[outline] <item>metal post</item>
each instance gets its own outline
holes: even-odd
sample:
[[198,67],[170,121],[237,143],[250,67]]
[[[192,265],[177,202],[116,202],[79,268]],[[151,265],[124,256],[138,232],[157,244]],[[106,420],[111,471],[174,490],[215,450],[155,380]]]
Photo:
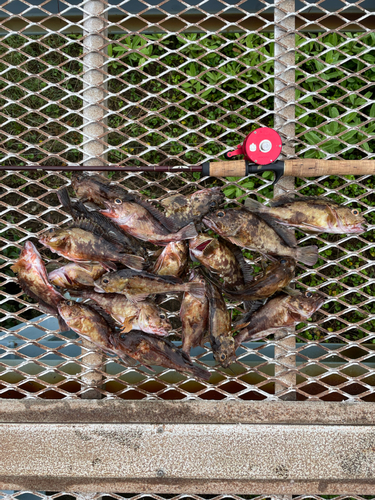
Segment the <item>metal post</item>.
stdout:
[[[281,135],[284,143],[283,152],[285,158],[294,155],[295,119],[295,13],[295,0],[275,0],[275,25],[274,29],[275,41],[275,128]],[[291,390],[296,384],[295,367],[296,363],[295,350],[295,336],[289,335],[284,339],[276,336],[277,344],[275,348],[275,376],[277,380],[275,387],[275,394],[285,393],[279,397],[286,400],[296,400],[296,393]],[[294,177],[284,177],[275,186],[274,195],[277,196],[294,189]]]
[[[105,73],[106,55],[104,50],[106,37],[106,28],[107,24],[105,10],[108,3],[104,0],[90,0],[83,3],[83,11],[84,19],[83,23],[84,33],[83,44],[84,48],[83,67],[84,65],[83,78],[84,85],[83,96],[83,131],[84,141],[83,145],[84,159],[84,165],[101,165],[105,163],[105,145],[104,138],[106,130],[105,115],[105,100],[106,96],[105,79]],[[103,356],[95,351],[84,356],[84,362],[91,369],[81,377],[82,383],[89,388],[82,394],[82,398],[91,399],[97,399],[101,397],[100,392],[95,388],[100,386],[103,378],[98,370],[101,366],[103,361]],[[97,350],[93,344],[87,341],[83,341],[83,347],[93,351]]]

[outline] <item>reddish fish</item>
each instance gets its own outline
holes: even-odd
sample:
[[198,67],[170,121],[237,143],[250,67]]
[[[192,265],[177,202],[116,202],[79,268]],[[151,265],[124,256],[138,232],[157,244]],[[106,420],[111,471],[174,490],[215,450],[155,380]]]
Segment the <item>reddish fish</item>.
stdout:
[[58,318],[60,331],[67,331],[69,328],[59,314],[58,309],[59,304],[64,298],[61,294],[57,292],[49,282],[45,266],[38,251],[32,242],[27,241],[20,255],[15,264],[11,266],[12,271],[17,275],[17,280],[24,292],[32,298],[38,301],[41,310]]

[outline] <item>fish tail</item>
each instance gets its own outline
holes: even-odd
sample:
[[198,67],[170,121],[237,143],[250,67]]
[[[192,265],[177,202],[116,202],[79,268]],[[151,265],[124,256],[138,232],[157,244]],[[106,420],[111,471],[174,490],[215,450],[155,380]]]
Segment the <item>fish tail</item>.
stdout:
[[202,283],[192,282],[188,282],[190,283],[186,283],[184,287],[184,291],[186,291],[199,300],[200,300],[204,299],[205,295],[205,285]]
[[296,248],[296,260],[297,260],[309,266],[311,266],[315,265],[318,259],[318,247],[314,245],[311,246]]
[[192,369],[194,376],[203,380],[207,381],[210,379],[211,375],[211,373],[207,370],[201,367],[197,366],[194,365]]
[[247,198],[244,204],[245,208],[252,212],[265,213],[269,212],[269,208],[265,206],[261,203],[253,199],[249,198]]
[[197,236],[198,234],[196,229],[194,223],[190,223],[175,234],[178,236],[180,240],[189,239],[191,239]]
[[121,263],[132,269],[137,270],[142,270],[144,267],[145,262],[143,258],[138,256],[126,254],[125,256],[124,254],[121,260]]

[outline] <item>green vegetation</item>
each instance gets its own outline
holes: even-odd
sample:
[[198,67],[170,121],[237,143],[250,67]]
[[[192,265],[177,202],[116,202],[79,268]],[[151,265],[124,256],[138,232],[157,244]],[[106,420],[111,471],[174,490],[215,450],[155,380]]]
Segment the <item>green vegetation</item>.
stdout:
[[[273,35],[233,33],[213,35],[191,33],[176,35],[157,34],[138,36],[113,35],[108,51],[108,125],[111,131],[106,138],[109,146],[108,161],[112,163],[151,164],[162,162],[169,165],[198,163],[209,158],[222,158],[225,151],[240,144],[248,133],[259,126],[273,127],[274,55]],[[45,37],[14,35],[4,38],[0,47],[0,106],[1,165],[18,165],[28,161],[59,165],[82,162],[82,109],[83,71],[81,35],[55,35]],[[332,33],[319,39],[319,34],[297,35],[296,152],[303,157],[325,158],[328,154],[347,159],[360,159],[375,152],[375,33],[346,33],[341,36]],[[375,320],[365,321],[363,328],[355,326],[375,311],[375,302],[361,304],[366,300],[361,291],[373,297],[374,291],[366,279],[374,277],[375,265],[367,265],[365,259],[375,261],[375,249],[366,245],[374,243],[374,233],[370,230],[359,238],[328,235],[306,239],[305,235],[298,233],[303,245],[316,244],[323,249],[316,269],[326,263],[326,268],[304,276],[304,269],[299,269],[299,287],[321,287],[324,292],[336,299],[324,306],[323,310],[339,317],[323,324],[335,337],[327,340],[360,339],[375,330]],[[53,205],[58,204],[51,191],[64,184],[64,177],[35,172],[2,176],[1,184],[20,191],[1,199],[15,209],[7,213],[10,222],[19,224],[19,228],[2,229],[3,240],[13,243],[26,236],[23,229],[34,233],[43,229],[44,223],[62,221],[61,216],[52,210],[47,211],[36,202],[23,205],[23,193]],[[241,180],[236,178],[200,180],[200,174],[183,174],[173,177],[162,174],[146,174],[129,178],[126,183],[129,188],[155,199],[165,195],[166,190],[180,189],[186,194],[195,189],[187,181],[199,181],[202,186],[220,185],[234,205],[250,194],[262,201],[273,196],[272,173]],[[358,181],[353,175],[345,178],[331,177],[313,184],[297,178],[296,186],[303,195],[328,195],[341,202],[357,198],[350,205],[363,211],[375,206],[374,175]],[[322,330],[310,328],[301,334],[301,338],[325,340]],[[16,209],[22,204],[22,211],[41,217],[26,222]],[[16,247],[11,245],[2,252],[5,257],[14,257]],[[374,210],[366,215],[370,225],[375,223]],[[348,324],[354,326],[344,334],[337,333]],[[2,273],[13,275],[7,266]],[[119,174],[113,174],[115,180],[123,179]],[[0,289],[10,292],[7,284]],[[346,314],[338,315],[348,307]]]

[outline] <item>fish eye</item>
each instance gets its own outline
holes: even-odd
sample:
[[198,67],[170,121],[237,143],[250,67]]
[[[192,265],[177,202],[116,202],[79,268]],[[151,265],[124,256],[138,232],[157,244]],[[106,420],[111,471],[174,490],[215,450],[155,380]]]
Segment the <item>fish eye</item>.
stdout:
[[284,259],[283,259],[279,262],[282,264],[286,264],[287,261]]
[[308,291],[305,293],[305,297],[309,298],[312,297],[313,293],[312,295],[312,292]]
[[109,279],[107,278],[105,278],[101,281],[106,284],[109,283]]
[[120,198],[116,198],[114,201],[115,204],[120,205],[122,204],[122,200]]
[[359,210],[355,209],[354,208],[351,212],[352,214],[356,216],[357,215],[359,214]]
[[226,358],[226,355],[224,353],[220,355],[220,358],[223,362]]
[[159,316],[161,320],[162,318],[162,320],[166,319],[166,315],[163,313],[162,312]]
[[72,306],[73,305],[73,301],[69,300],[65,303],[69,306]]
[[59,290],[60,288],[61,290],[61,287],[57,285],[55,285],[55,288]]
[[218,211],[216,214],[218,218],[224,217],[225,213],[224,211]]
[[209,206],[212,208],[215,208],[216,207],[216,203],[217,202],[214,201],[210,202]]
[[54,231],[54,229],[52,228],[48,230],[49,233],[53,233]]

